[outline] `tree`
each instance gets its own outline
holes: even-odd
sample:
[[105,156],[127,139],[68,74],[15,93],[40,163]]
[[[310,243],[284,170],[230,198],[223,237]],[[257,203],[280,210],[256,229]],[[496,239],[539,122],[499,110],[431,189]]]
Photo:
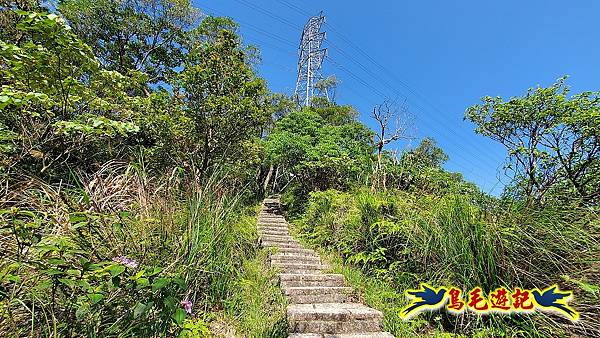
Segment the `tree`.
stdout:
[[386,176],[382,166],[382,156],[384,147],[388,144],[399,140],[403,138],[409,138],[407,132],[409,127],[408,116],[408,108],[404,105],[399,106],[393,101],[386,100],[382,103],[374,107],[371,116],[376,122],[379,128],[375,134],[374,141],[377,152],[377,164],[374,175],[377,178],[373,181],[374,185],[378,181],[378,177],[381,176],[381,184],[385,190],[386,184]]
[[231,28],[236,25],[229,19],[206,17],[197,31],[203,36],[192,46],[184,64],[183,70],[176,77],[174,92],[182,109],[189,118],[193,127],[194,146],[189,153],[202,159],[200,169],[204,175],[216,158],[226,162],[231,162],[237,160],[245,142],[258,138],[269,118],[269,111],[266,103],[267,89],[264,81],[255,74],[250,66],[250,55],[248,49],[243,48],[239,37]]
[[136,107],[140,105],[140,98],[127,95],[140,82],[131,77],[126,77],[117,72],[104,70],[92,53],[91,48],[73,34],[61,18],[54,14],[42,14],[17,11],[20,21],[17,26],[21,39],[15,43],[0,42],[0,77],[1,81],[0,100],[0,161],[5,169],[15,167],[31,172],[44,173],[62,164],[76,163],[80,166],[90,165],[94,158],[99,159],[104,154],[109,154],[113,157],[123,156],[125,138],[139,130],[135,123]]
[[335,75],[333,75],[326,78],[320,79],[316,82],[315,87],[317,89],[322,93],[324,93],[327,100],[331,102],[335,102],[335,100],[338,84],[339,86],[339,81]]
[[23,38],[23,32],[17,28],[17,24],[21,20],[21,16],[15,12],[15,10],[28,11],[42,11],[39,0],[0,0],[0,40],[7,42],[16,42]]
[[477,125],[476,132],[494,139],[506,147],[508,154],[507,169],[512,171],[518,193],[525,197],[529,206],[535,202],[542,203],[547,193],[551,191],[563,197],[574,194],[584,202],[597,204],[600,194],[600,92],[586,92],[569,96],[569,88],[565,84],[566,78],[562,78],[548,88],[530,88],[525,96],[512,98],[506,101],[499,97],[483,97],[483,104],[473,106],[467,109],[465,117]]
[[420,169],[427,168],[440,168],[448,159],[448,155],[441,148],[436,145],[436,141],[432,138],[426,136],[415,149],[410,150],[402,155],[401,162],[406,165]]
[[349,106],[336,106],[332,104],[325,108],[306,107],[298,111],[294,111],[277,121],[275,128],[265,141],[266,164],[275,168],[274,179],[269,174],[266,178],[281,189],[294,181],[299,186],[301,193],[332,188],[339,189],[348,188],[370,166],[373,149],[370,143],[372,132],[363,125],[355,120],[355,111]]
[[149,83],[164,82],[171,72],[182,64],[189,45],[189,31],[197,25],[200,17],[197,9],[187,0],[60,0],[58,8],[80,38],[90,45],[107,69],[116,70],[124,74],[131,70],[138,70],[147,74]]

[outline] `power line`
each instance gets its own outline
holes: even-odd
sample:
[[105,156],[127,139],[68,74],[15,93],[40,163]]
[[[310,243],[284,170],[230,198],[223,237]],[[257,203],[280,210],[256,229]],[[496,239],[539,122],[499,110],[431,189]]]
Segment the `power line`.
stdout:
[[[335,29],[330,23],[324,23],[330,30],[336,34],[349,45],[358,51],[362,55],[383,71],[383,73],[388,75],[391,78],[400,84],[416,97],[421,99],[425,103],[431,107],[436,112],[441,114],[442,112],[422,94],[417,91],[411,87],[405,82],[388,69],[375,60],[370,55],[344,35],[344,34]],[[486,150],[481,148],[476,145],[478,144],[472,144],[477,147],[481,154],[487,154]]]
[[295,11],[304,16],[310,16],[310,14],[309,14],[299,7],[289,2],[284,0],[280,0],[281,3]]
[[384,98],[386,97],[386,95],[370,84],[349,70],[341,64],[337,62],[330,57],[327,57],[328,60],[338,68],[345,72],[353,78],[359,82],[367,88],[368,88],[375,92]]
[[[330,24],[326,22],[324,24],[335,33],[344,41],[349,45],[355,49],[394,80],[399,83],[408,90],[411,94],[420,99],[430,106],[437,114],[442,112],[429,101],[426,97],[410,87],[410,86],[383,66],[362,49],[347,38]],[[328,40],[328,44],[342,54],[348,59],[358,65],[366,73],[375,79],[375,80],[384,84],[384,88],[392,89],[394,86],[389,83],[385,78],[380,77],[371,71],[358,60],[345,52],[342,48],[337,47],[332,41]],[[252,8],[293,28],[295,28],[294,24],[287,20],[267,10],[255,5],[251,5],[245,0],[235,0],[242,3]],[[308,13],[297,6],[285,0],[280,0],[281,3],[302,15],[309,15]],[[485,150],[477,146],[477,144],[472,144],[480,151],[479,159],[483,153],[487,159],[495,160],[487,154]],[[410,100],[415,105],[425,108],[417,101]],[[441,126],[444,122],[439,120],[435,114],[433,116]],[[384,100],[387,95],[382,95],[381,91],[377,90]],[[446,134],[446,129],[442,129],[444,134],[449,138],[450,134]],[[398,91],[392,90],[392,92],[396,92],[396,96]],[[427,114],[422,114],[425,116],[432,116]],[[327,58],[331,61],[331,57]],[[360,82],[364,82],[362,79]]]
[[[414,90],[407,84],[403,81],[395,76],[388,70],[341,33],[329,24],[325,22],[325,25],[338,35],[344,41],[357,50],[370,61],[381,69],[404,87],[415,96],[426,102],[435,110],[440,111],[422,95]],[[344,52],[341,48],[329,42],[329,44],[349,59],[355,63],[364,71],[377,81],[385,83],[387,88],[392,88],[387,80],[380,78],[372,72],[358,60]],[[249,3],[243,0],[235,0],[282,23],[295,29],[297,28],[293,23],[267,10],[263,9],[258,6]],[[376,92],[385,99],[386,95],[338,63],[336,63],[338,67],[343,70],[356,80],[365,86]],[[250,24],[238,21],[269,37],[291,46],[292,42],[286,39],[270,33]],[[300,9],[296,6],[286,1],[282,0],[280,2],[304,16],[309,14]],[[330,56],[327,60],[335,62]],[[413,102],[419,105],[418,102]],[[463,159],[467,160],[464,156]]]
[[[236,21],[253,30],[260,33],[270,37],[282,43],[292,47],[295,49],[296,47],[295,43],[290,40],[287,39],[264,30],[252,24],[236,19]],[[213,12],[222,16],[226,16],[225,14],[219,11],[210,8],[206,6],[203,6],[203,8],[207,9],[212,12]]]
[[286,19],[275,14],[252,3],[245,0],[235,0],[235,1],[262,13],[266,15],[276,19],[276,20],[293,28],[297,29],[298,27],[293,23]]
[[[411,87],[401,79],[396,76],[374,59],[367,53],[330,24],[326,22],[325,24],[330,30],[338,35],[343,40],[374,64],[378,67],[386,74],[399,83],[416,97],[422,100],[437,112],[440,113],[442,112],[423,95]],[[364,65],[354,58],[345,53],[342,49],[337,47],[330,41],[328,41],[329,45],[336,49],[346,56],[349,59],[354,62],[368,74],[377,79],[378,77],[372,74]],[[299,7],[285,0],[280,0],[281,3],[302,15],[307,15],[309,14]],[[485,150],[478,147],[480,152],[484,154],[488,154]],[[388,88],[392,88],[384,78],[384,82]],[[414,104],[418,104],[418,102],[413,102]]]

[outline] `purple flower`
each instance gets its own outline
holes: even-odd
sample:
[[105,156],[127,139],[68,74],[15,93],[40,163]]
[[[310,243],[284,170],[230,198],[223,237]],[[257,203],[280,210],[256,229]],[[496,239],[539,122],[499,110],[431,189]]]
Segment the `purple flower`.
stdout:
[[116,256],[118,257],[114,257],[113,260],[114,262],[122,264],[130,268],[134,269],[138,267],[139,263],[136,261],[132,259],[130,259],[124,256]]
[[180,303],[184,308],[187,313],[190,314],[192,313],[192,307],[193,305],[191,301],[189,301],[187,297],[185,299],[180,302]]

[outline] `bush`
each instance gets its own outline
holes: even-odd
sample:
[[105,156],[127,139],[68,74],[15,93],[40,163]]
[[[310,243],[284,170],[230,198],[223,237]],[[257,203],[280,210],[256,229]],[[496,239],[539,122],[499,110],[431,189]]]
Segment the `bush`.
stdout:
[[177,335],[183,328],[199,330],[199,323],[204,320],[204,310],[223,307],[223,301],[232,295],[244,256],[254,253],[256,233],[253,228],[235,221],[240,214],[239,199],[223,185],[224,178],[211,177],[201,186],[194,180],[176,174],[154,179],[133,166],[111,162],[92,175],[80,173],[71,185],[50,185],[35,179],[21,180],[3,193],[0,213],[2,244],[0,266],[0,321],[7,324],[0,327],[0,335],[69,336],[136,336]]
[[465,327],[457,316],[442,314],[445,329],[459,333],[470,333],[483,328],[514,335],[520,328],[527,327],[527,331],[551,336],[556,332],[600,332],[598,312],[595,306],[598,300],[598,272],[597,258],[600,254],[600,234],[597,215],[594,210],[550,208],[539,210],[517,210],[497,207],[493,214],[478,206],[469,195],[449,194],[438,196],[397,191],[376,193],[365,189],[347,193],[332,190],[312,193],[305,212],[297,222],[303,238],[315,245],[340,253],[346,263],[360,268],[368,274],[390,282],[393,288],[400,293],[423,282],[439,285],[455,285],[464,289],[480,286],[488,292],[498,287],[542,287],[556,283],[575,291],[575,307],[582,312],[583,320],[575,324],[562,322],[554,317],[540,314],[515,317],[490,316],[479,320],[475,326]]

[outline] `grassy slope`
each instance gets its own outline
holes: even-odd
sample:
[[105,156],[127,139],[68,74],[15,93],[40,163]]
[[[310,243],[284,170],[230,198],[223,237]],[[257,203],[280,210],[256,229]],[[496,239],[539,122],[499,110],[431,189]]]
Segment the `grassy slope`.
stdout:
[[[200,187],[194,181],[172,175],[153,177],[131,165],[109,163],[93,175],[81,175],[74,184],[51,185],[26,177],[13,186],[1,200],[15,201],[9,209],[0,209],[0,235],[2,240],[0,273],[0,336],[58,336],[80,334],[86,336],[176,336],[182,329],[186,336],[201,336],[207,333],[209,323],[226,313],[226,317],[232,318],[237,330],[244,336],[276,336],[281,329],[285,304],[277,287],[272,283],[273,273],[265,265],[266,254],[258,250],[256,230],[256,209],[243,207],[239,195],[227,190],[224,177],[212,177]],[[120,255],[137,262],[136,267],[127,267],[112,260]],[[187,299],[193,303],[192,314],[186,316],[180,301]]]
[[[330,257],[334,262],[337,270],[345,274],[351,284],[361,290],[366,302],[386,313],[386,328],[400,336],[412,335],[451,334],[474,336],[567,336],[573,334],[594,337],[600,332],[598,297],[598,273],[600,252],[598,215],[592,210],[568,210],[550,209],[539,211],[500,213],[484,212],[462,195],[448,195],[439,197],[401,192],[374,194],[369,191],[346,193],[327,191],[313,194],[305,213],[296,222],[296,228],[307,242],[333,253]],[[457,317],[442,313],[423,314],[407,323],[400,320],[396,312],[405,304],[403,290],[416,287],[420,281],[441,285],[453,284],[466,289],[479,285],[488,290],[501,286],[543,287],[558,282],[562,289],[575,290],[575,299],[572,303],[582,314],[580,322],[571,323],[557,316],[542,314],[523,316],[509,316],[491,315],[479,317],[468,314]]]

